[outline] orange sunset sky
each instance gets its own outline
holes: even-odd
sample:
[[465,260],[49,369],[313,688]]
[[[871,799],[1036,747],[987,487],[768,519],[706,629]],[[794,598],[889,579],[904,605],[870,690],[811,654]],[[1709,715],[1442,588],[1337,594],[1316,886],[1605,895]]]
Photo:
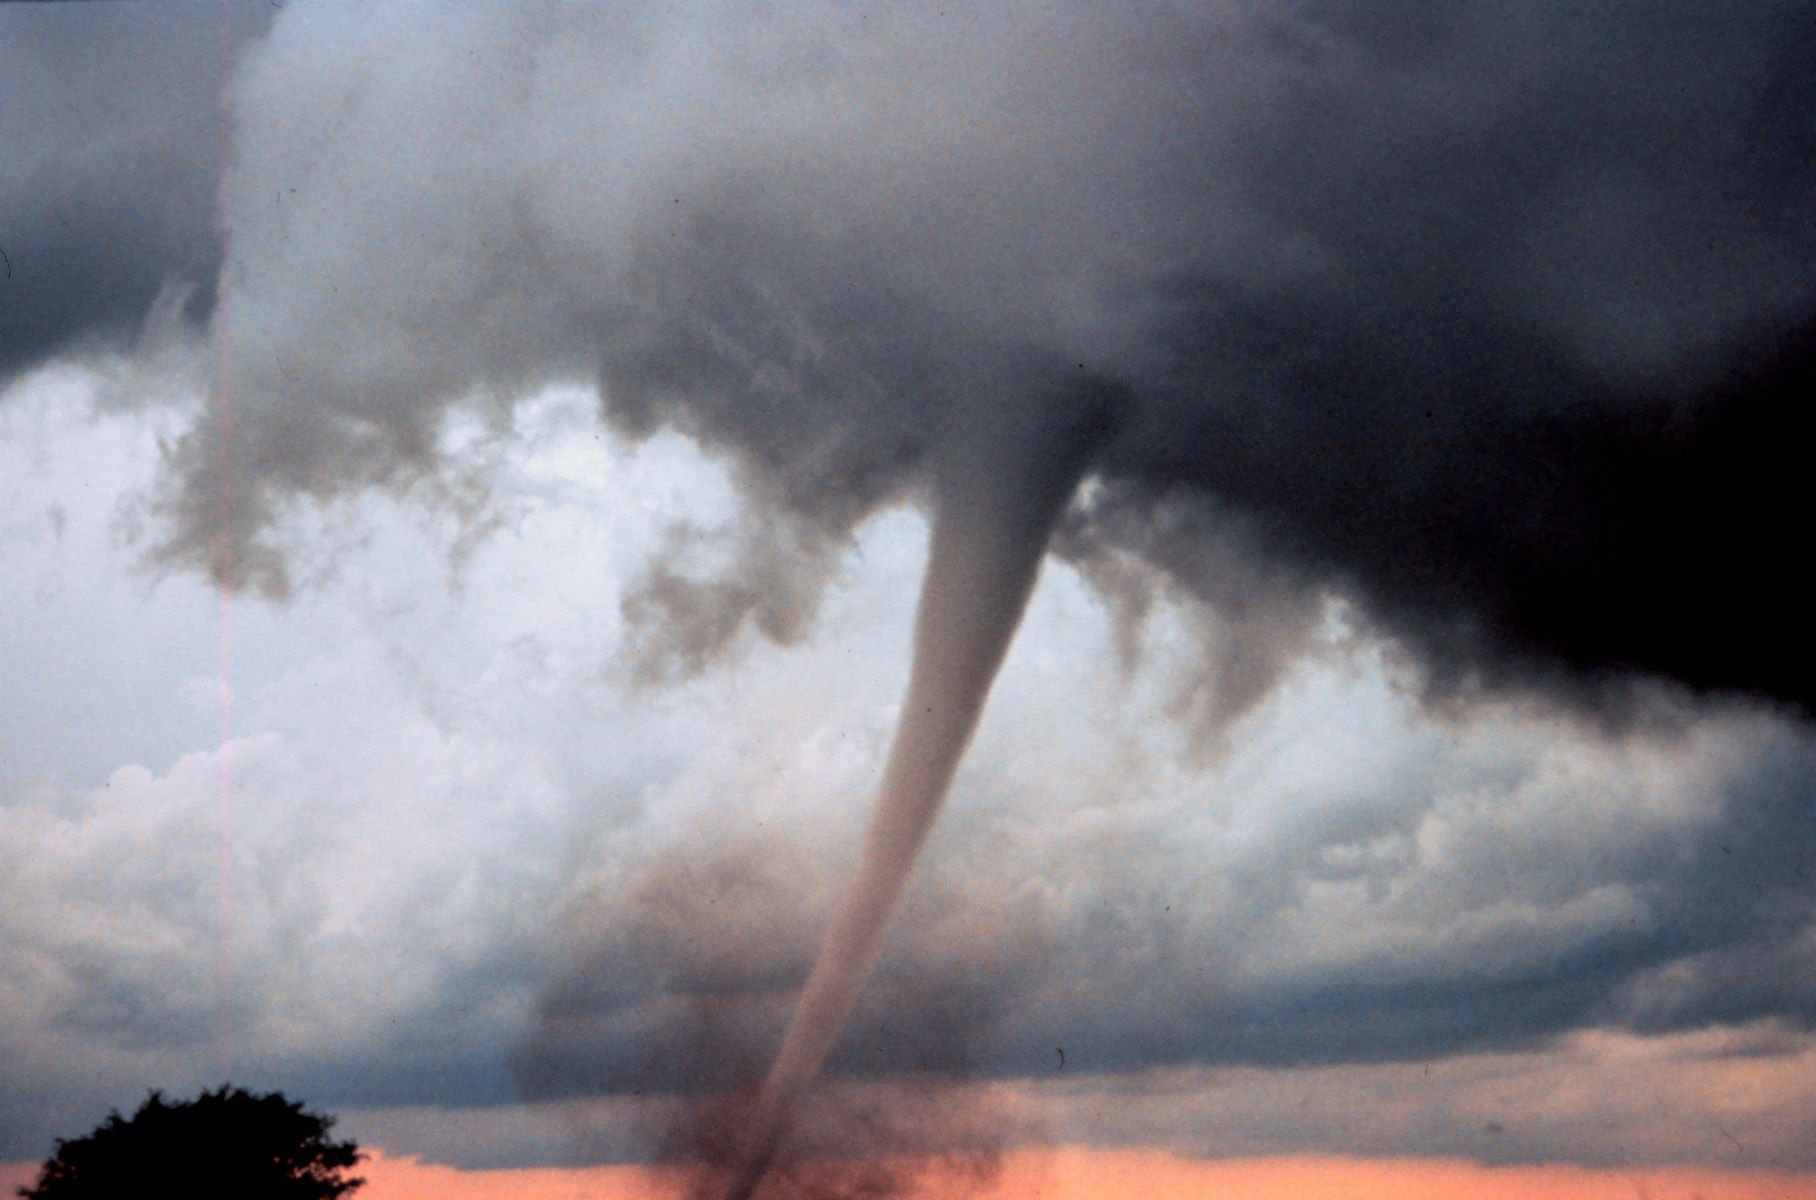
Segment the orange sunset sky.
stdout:
[[[1359,1159],[1302,1157],[1200,1162],[1155,1152],[1060,1149],[1009,1155],[996,1181],[977,1190],[932,1186],[911,1192],[907,1200],[1809,1200],[1816,1195],[1816,1174],[1688,1168],[1605,1170],[1552,1166],[1492,1168],[1453,1160]],[[671,1178],[636,1168],[460,1170],[380,1153],[361,1167],[368,1184],[358,1193],[360,1200],[660,1200],[676,1194]],[[0,1185],[11,1187],[29,1178],[25,1167],[0,1167]]]
[[[983,1189],[930,1187],[909,1193],[909,1200],[1809,1200],[1816,1195],[1816,1175],[1703,1169],[1598,1170],[1564,1167],[1487,1167],[1447,1160],[1368,1160],[1304,1157],[1215,1162],[1194,1161],[1160,1153],[1062,1150],[1013,1154],[1004,1162],[999,1180]],[[663,1184],[634,1169],[462,1172],[400,1160],[379,1159],[368,1165],[362,1200],[650,1200],[667,1194]]]

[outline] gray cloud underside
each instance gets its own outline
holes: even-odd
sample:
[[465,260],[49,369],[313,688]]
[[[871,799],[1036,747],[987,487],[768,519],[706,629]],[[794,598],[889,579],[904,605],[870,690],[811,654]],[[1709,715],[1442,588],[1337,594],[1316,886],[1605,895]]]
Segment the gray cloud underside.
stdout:
[[[1539,690],[1619,713],[1637,671],[1711,690],[1756,690],[1809,708],[1811,672],[1782,535],[1808,512],[1799,478],[1816,299],[1816,167],[1806,115],[1816,98],[1811,11],[1794,2],[1534,5],[1304,2],[1022,7],[961,16],[807,5],[760,13],[637,15],[570,9],[288,6],[236,72],[221,404],[172,455],[165,558],[282,591],[288,560],[268,530],[298,500],[434,477],[437,429],[476,389],[506,398],[551,375],[600,379],[606,419],[627,432],[679,428],[737,462],[755,530],[736,568],[782,588],[656,572],[630,609],[652,632],[644,658],[655,676],[698,669],[747,625],[786,641],[807,628],[831,560],[868,512],[926,489],[943,447],[1000,436],[1000,418],[1077,389],[1116,400],[1092,498],[1070,521],[1060,549],[1140,612],[1156,587],[1198,599],[1219,613],[1202,708],[1229,720],[1263,695],[1309,638],[1322,594],[1341,593],[1421,659],[1434,693]],[[23,308],[19,358],[130,320],[163,279],[209,284],[212,156],[187,104],[145,103],[129,129],[59,137],[122,149],[52,157],[23,184],[19,247],[60,229],[45,198],[97,171],[120,200],[58,252],[70,262],[129,262],[116,287],[73,271]],[[154,188],[142,160],[178,178]]]

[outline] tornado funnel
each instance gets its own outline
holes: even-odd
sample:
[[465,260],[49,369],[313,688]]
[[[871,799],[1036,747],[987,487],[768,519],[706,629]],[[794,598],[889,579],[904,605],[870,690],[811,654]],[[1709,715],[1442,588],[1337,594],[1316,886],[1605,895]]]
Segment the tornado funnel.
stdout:
[[929,555],[915,622],[911,677],[853,882],[828,932],[769,1074],[745,1125],[724,1200],[750,1200],[771,1163],[797,1102],[827,1058],[874,968],[890,916],[944,801],[1033,588],[1052,527],[1073,492],[1106,409],[1100,402],[1038,409],[1043,428],[1030,437],[976,439],[949,454],[935,505]]

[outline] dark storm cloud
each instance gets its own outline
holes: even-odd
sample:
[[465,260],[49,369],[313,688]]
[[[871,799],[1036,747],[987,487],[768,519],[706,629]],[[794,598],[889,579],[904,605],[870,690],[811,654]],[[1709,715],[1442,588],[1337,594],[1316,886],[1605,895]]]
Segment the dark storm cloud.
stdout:
[[[675,426],[739,462],[756,521],[796,527],[755,539],[738,568],[796,583],[758,589],[658,574],[636,599],[655,672],[698,668],[747,623],[772,637],[799,637],[832,557],[864,514],[923,485],[933,450],[1021,402],[1004,375],[1081,369],[1122,401],[1097,463],[1104,485],[1061,542],[1098,579],[1107,558],[1129,553],[1153,569],[1119,576],[1125,593],[1167,583],[1222,616],[1207,706],[1230,716],[1264,694],[1332,591],[1421,655],[1436,690],[1600,684],[1637,672],[1811,702],[1783,529],[1808,510],[1797,480],[1816,323],[1815,17],[1801,4],[1434,5],[1307,3],[1137,6],[1106,14],[1057,5],[962,16],[828,9],[703,17],[477,9],[449,22],[407,4],[381,14],[302,4],[280,14],[238,82],[228,224],[237,236],[230,456],[213,418],[175,456],[173,557],[281,590],[285,561],[264,535],[295,497],[432,476],[440,419],[469,390],[602,370],[608,420],[633,434]],[[187,288],[191,317],[213,308],[221,71],[235,43],[215,8],[6,6],[8,95],[0,239],[11,261],[0,368],[133,331],[162,288]]]
[[1204,275],[1178,274],[1166,372],[1140,390],[1130,433],[1105,458],[1110,490],[1084,528],[1154,556],[1190,590],[1217,593],[1223,562],[1195,563],[1192,545],[1158,535],[1150,514],[1187,493],[1236,509],[1253,555],[1331,584],[1422,655],[1440,685],[1554,682],[1560,667],[1593,679],[1639,668],[1707,689],[1757,689],[1810,707],[1811,664],[1795,629],[1798,590],[1781,539],[1809,510],[1798,476],[1816,370],[1816,307],[1810,109],[1816,90],[1808,10],[1756,4],[1714,14],[1694,6],[1461,6],[1387,5],[1325,12],[1351,54],[1296,77],[1242,151],[1245,194],[1277,224],[1333,256],[1310,287],[1237,288]]
[[59,353],[128,346],[161,294],[169,295],[191,322],[204,321],[213,307],[220,261],[216,192],[227,121],[221,89],[235,53],[265,22],[268,5],[177,2],[153,4],[0,4],[0,77],[6,80],[0,116],[0,382]]
[[[299,498],[433,478],[440,423],[475,387],[503,397],[548,376],[599,375],[609,422],[634,435],[679,428],[732,459],[759,530],[738,567],[799,584],[751,589],[657,572],[630,615],[671,625],[650,650],[654,673],[698,668],[746,625],[787,640],[805,629],[830,561],[866,513],[927,487],[941,447],[978,436],[1066,370],[1117,401],[1094,464],[1101,484],[1064,530],[1062,551],[1129,599],[1159,586],[1204,601],[1220,618],[1205,707],[1229,717],[1263,696],[1334,593],[1418,654],[1437,693],[1537,687],[1605,701],[1635,672],[1810,703],[1784,531],[1808,510],[1797,483],[1816,314],[1816,172],[1810,127],[1816,18],[1801,4],[1434,5],[1307,3],[1029,7],[960,15],[802,6],[757,14],[474,8],[449,21],[408,3],[370,12],[300,4],[283,11],[238,78],[227,224],[235,234],[229,402],[174,453],[167,557],[282,591],[285,556],[269,531]],[[86,303],[127,314],[187,259],[168,254],[139,290],[79,288]],[[73,310],[33,336],[46,346],[94,322]],[[200,152],[159,158],[186,179],[210,161]],[[71,178],[69,164],[29,185],[36,198]]]

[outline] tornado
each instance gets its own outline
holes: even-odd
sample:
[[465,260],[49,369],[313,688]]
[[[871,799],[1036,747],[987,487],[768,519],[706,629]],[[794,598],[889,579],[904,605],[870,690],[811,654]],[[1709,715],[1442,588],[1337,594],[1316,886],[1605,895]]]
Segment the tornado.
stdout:
[[789,1127],[795,1105],[825,1062],[874,969],[892,912],[946,798],[993,683],[1029,600],[1054,524],[1069,500],[1109,419],[1106,398],[1071,390],[1062,403],[1035,404],[1034,419],[975,429],[945,456],[937,484],[928,559],[915,618],[911,675],[854,878],[827,933],[771,1069],[745,1121],[722,1200],[749,1200],[759,1187]]

